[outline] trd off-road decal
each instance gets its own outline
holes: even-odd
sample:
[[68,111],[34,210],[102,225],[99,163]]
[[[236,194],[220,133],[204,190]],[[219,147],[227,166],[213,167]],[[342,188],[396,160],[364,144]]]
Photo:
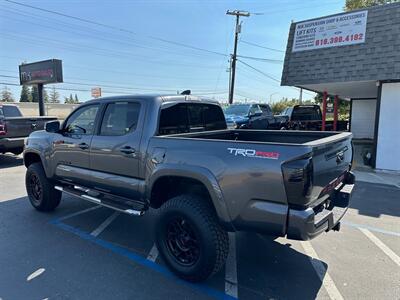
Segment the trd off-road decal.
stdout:
[[240,156],[257,158],[274,159],[278,159],[280,155],[280,153],[276,152],[269,152],[259,151],[252,149],[229,148],[228,148],[227,149],[231,155],[232,154],[236,156]]

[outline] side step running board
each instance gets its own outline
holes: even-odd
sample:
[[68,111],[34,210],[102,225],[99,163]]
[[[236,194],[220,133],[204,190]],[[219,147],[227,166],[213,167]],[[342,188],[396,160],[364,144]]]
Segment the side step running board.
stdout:
[[74,189],[66,187],[58,186],[54,186],[55,189],[70,195],[81,198],[81,199],[113,209],[114,210],[134,216],[141,216],[144,214],[144,210],[133,209],[132,207],[118,203],[111,203],[111,201],[105,201],[96,197],[91,196],[86,194],[90,190],[78,186],[74,186]]

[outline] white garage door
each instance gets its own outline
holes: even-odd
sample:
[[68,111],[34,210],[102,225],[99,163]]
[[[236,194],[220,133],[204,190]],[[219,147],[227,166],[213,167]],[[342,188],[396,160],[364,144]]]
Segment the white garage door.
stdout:
[[400,104],[400,83],[386,83],[382,85],[382,88],[378,135],[376,161],[376,168],[400,171],[400,158],[399,154],[400,144],[400,124],[399,120]]
[[375,118],[376,106],[376,100],[353,100],[352,106],[351,125],[351,129],[354,138],[359,139],[373,139],[374,137]]

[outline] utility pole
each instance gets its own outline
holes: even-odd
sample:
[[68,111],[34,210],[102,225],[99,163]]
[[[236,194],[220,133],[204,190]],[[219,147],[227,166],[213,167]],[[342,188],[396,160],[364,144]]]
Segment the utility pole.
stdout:
[[237,58],[237,50],[238,36],[241,30],[241,26],[239,22],[239,18],[242,16],[243,17],[249,17],[250,13],[249,12],[236,10],[232,11],[228,10],[225,14],[230,15],[236,16],[235,36],[234,45],[234,51],[231,58],[231,76],[229,88],[229,104],[232,104],[233,102],[234,87],[235,81],[236,62]]
[[229,62],[229,68],[227,68],[226,72],[229,72],[229,87],[228,91],[230,92],[231,86],[231,73],[232,69],[231,56],[228,62]]

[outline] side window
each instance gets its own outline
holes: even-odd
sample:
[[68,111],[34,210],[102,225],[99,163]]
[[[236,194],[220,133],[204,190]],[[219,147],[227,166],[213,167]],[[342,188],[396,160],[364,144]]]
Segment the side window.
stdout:
[[188,104],[179,104],[164,108],[161,111],[159,129],[159,135],[163,135],[211,130],[215,130],[226,129],[226,124],[224,115],[222,109],[217,105],[197,103],[195,104]]
[[[20,111],[19,110],[16,106],[3,106],[2,110],[5,117],[20,117],[22,116]],[[0,110],[1,111],[1,108]],[[1,115],[1,112],[0,113]]]
[[135,102],[115,102],[107,105],[102,122],[100,131],[100,135],[111,136],[117,136],[124,135],[130,132],[135,130],[138,122],[140,110],[140,104]]
[[178,105],[173,105],[169,107],[163,108],[160,113],[159,130],[159,135],[165,135],[181,133],[189,132],[187,107],[186,104],[176,104]]
[[87,106],[81,108],[76,111],[68,118],[64,127],[64,132],[71,134],[80,134],[89,135],[93,134],[94,130],[96,116],[100,105],[91,105]]
[[253,115],[260,110],[258,106],[259,105],[252,105],[250,109],[250,115]]

